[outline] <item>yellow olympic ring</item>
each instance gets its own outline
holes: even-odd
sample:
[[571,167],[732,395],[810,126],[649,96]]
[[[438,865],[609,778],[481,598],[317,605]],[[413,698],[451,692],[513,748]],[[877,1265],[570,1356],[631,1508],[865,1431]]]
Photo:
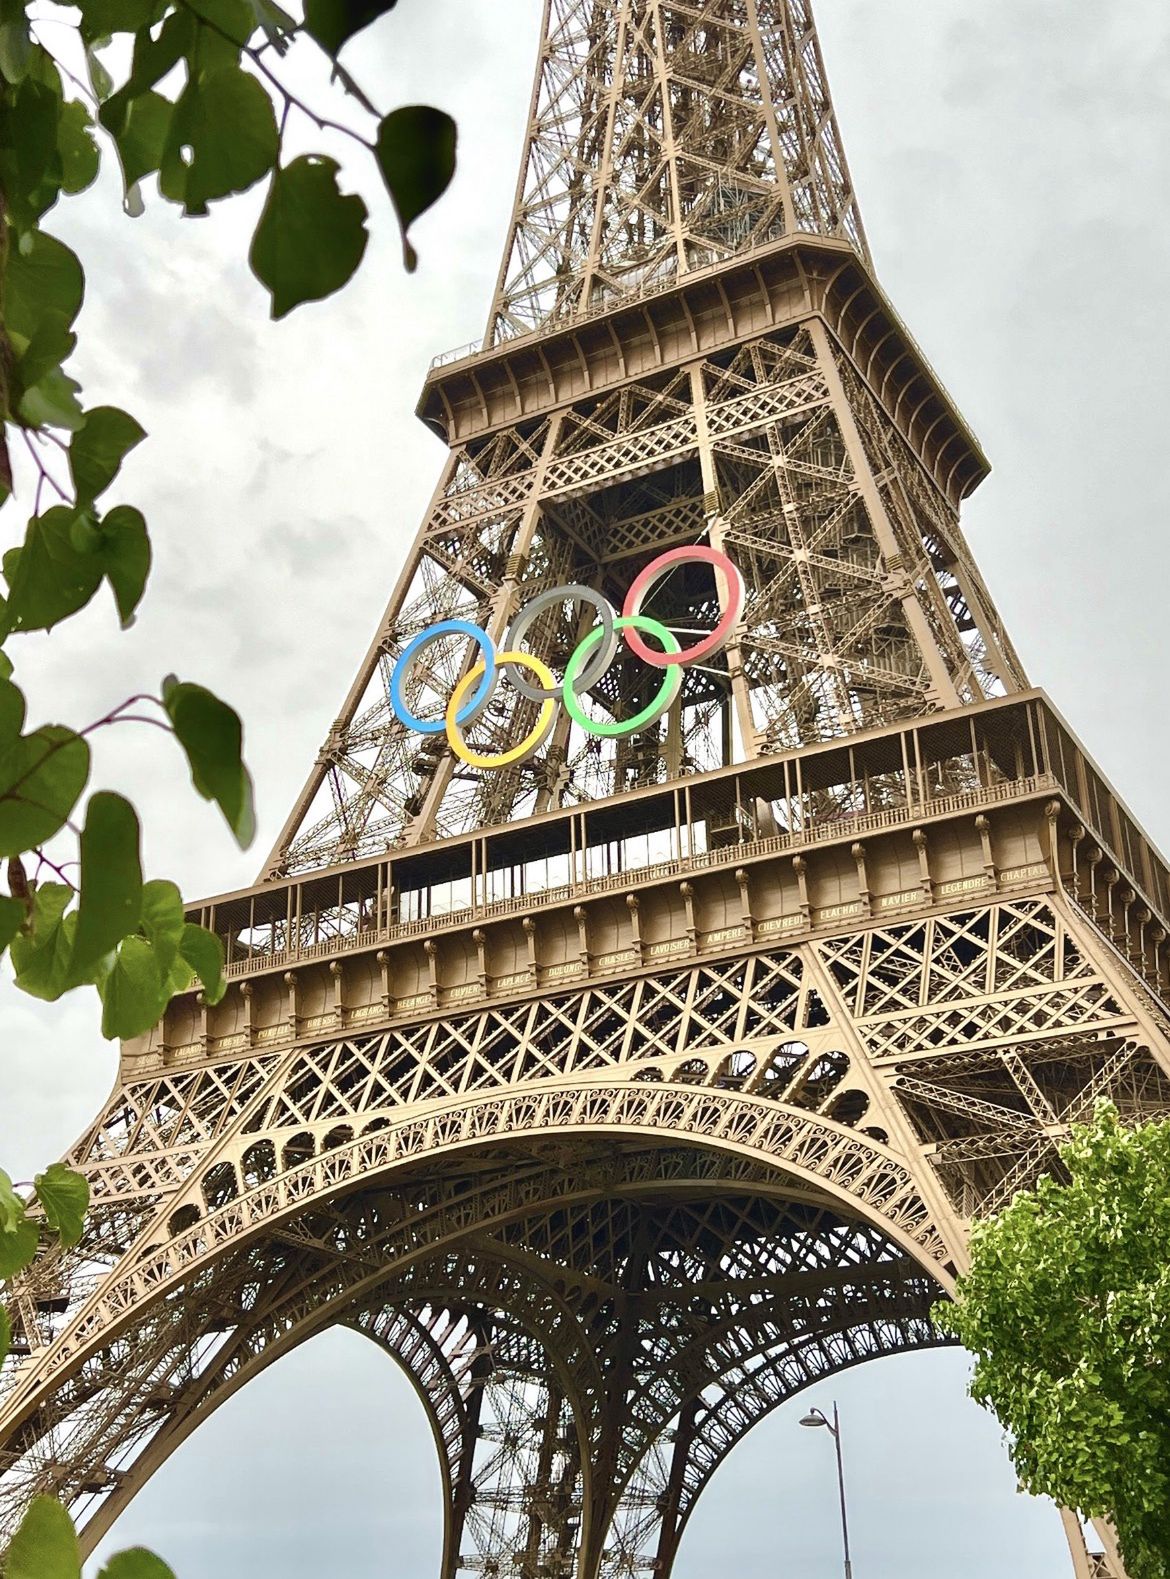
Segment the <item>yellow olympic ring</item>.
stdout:
[[[469,748],[460,736],[456,720],[468,691],[485,674],[485,664],[481,659],[457,684],[449,700],[445,715],[445,729],[447,741],[456,757],[465,764],[481,770],[505,767],[520,761],[540,746],[551,729],[558,707],[555,697],[551,697],[542,704],[536,726],[524,740],[507,751],[496,754],[480,754]],[[497,667],[510,663],[529,669],[546,689],[555,690],[556,682],[547,665],[540,659],[528,653],[510,650],[497,654]]]

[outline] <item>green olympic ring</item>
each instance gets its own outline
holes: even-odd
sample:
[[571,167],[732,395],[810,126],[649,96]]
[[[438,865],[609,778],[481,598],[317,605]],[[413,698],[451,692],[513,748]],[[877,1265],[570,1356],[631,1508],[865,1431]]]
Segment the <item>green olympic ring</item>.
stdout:
[[[656,721],[676,700],[683,682],[683,669],[676,664],[668,668],[655,696],[647,706],[629,719],[611,723],[598,722],[589,718],[582,709],[574,684],[590,651],[605,635],[604,627],[598,626],[585,636],[574,651],[567,666],[561,688],[561,699],[571,719],[586,732],[604,738],[618,738],[634,733]],[[647,615],[621,616],[614,621],[614,628],[619,631],[632,629],[653,637],[662,644],[663,652],[672,656],[681,652],[681,646],[674,634],[662,623]]]

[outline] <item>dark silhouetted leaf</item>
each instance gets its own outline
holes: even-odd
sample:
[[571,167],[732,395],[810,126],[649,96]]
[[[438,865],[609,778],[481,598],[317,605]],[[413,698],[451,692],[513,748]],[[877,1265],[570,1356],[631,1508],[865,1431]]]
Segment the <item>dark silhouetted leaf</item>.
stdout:
[[268,42],[282,55],[287,52],[298,24],[294,18],[273,0],[248,0],[256,24],[264,30]]
[[341,195],[337,182],[338,165],[330,158],[306,155],[275,171],[266,203],[254,236],[250,253],[251,268],[271,293],[273,318],[279,319],[303,302],[327,297],[348,282],[360,263],[367,243],[366,206],[360,195]]
[[9,83],[15,85],[22,81],[27,74],[32,53],[32,43],[24,4],[19,0],[0,0],[0,75]]
[[279,151],[279,137],[271,99],[259,81],[233,64],[225,64],[207,75],[193,77],[178,100],[167,137],[160,172],[160,189],[170,200],[183,203],[187,214],[205,214],[208,202],[245,190],[272,170]]
[[389,114],[380,123],[376,143],[376,155],[383,178],[396,208],[402,232],[406,267],[412,271],[418,259],[406,236],[412,222],[441,196],[451,181],[455,170],[457,131],[455,123],[448,114],[429,106],[403,106]]
[[[238,60],[240,51],[246,46],[257,27],[254,6],[247,0],[187,0],[191,10],[206,26],[199,38],[198,60],[200,69],[206,71],[224,63]],[[217,54],[208,55],[208,46],[213,36],[217,40],[216,49],[221,44],[232,53],[221,56]]]
[[80,0],[81,19],[80,28],[83,39],[88,43],[122,32],[135,33],[151,24],[157,14],[156,0]]
[[149,89],[128,102],[117,129],[113,133],[123,171],[124,184],[128,190],[145,176],[157,170],[161,163],[174,111],[174,104],[155,91]]
[[[60,93],[47,83],[27,74],[17,87],[6,92],[0,100],[0,178],[5,194],[7,209],[13,223],[20,229],[32,226],[56,199],[63,178],[57,139],[57,130],[61,104]],[[34,53],[30,65],[37,61]]]
[[397,0],[305,0],[305,27],[309,34],[331,55],[336,55],[347,40],[381,16],[394,8]]

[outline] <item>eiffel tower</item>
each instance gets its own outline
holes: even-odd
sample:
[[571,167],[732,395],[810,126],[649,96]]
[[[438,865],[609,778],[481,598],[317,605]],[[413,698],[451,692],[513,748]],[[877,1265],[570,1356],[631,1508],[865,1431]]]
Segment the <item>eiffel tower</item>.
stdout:
[[[1043,693],[1031,689],[960,532],[958,507],[989,470],[977,443],[875,280],[806,0],[548,0],[509,238],[482,344],[435,361],[418,409],[450,454],[381,628],[258,884],[191,909],[224,940],[231,988],[219,1005],[181,996],[153,1033],[124,1046],[116,1090],[69,1158],[89,1175],[94,1204],[82,1245],[46,1251],[12,1291],[19,1361],[2,1379],[0,1511],[9,1527],[35,1492],[64,1498],[91,1548],[178,1443],[263,1368],[331,1324],[354,1327],[406,1369],[434,1426],[446,1507],[441,1576],[668,1576],[696,1499],[737,1441],[793,1393],[861,1360],[942,1343],[929,1309],[963,1269],[970,1225],[1049,1169],[1065,1132],[1107,1094],[1131,1118],[1170,1111],[1170,871]],[[1076,1575],[1122,1575],[1113,1544],[1094,1554],[1065,1515]]]

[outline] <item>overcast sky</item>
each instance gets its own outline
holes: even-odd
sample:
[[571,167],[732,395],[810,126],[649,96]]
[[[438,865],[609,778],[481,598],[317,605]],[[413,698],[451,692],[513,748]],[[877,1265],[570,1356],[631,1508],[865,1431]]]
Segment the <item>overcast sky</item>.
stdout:
[[[130,772],[106,758],[106,782],[132,787],[146,820],[149,867],[197,895],[249,882],[280,826],[367,645],[441,466],[441,447],[411,415],[429,357],[481,333],[508,215],[536,45],[540,0],[405,0],[350,52],[359,77],[384,105],[429,99],[456,114],[464,136],[452,194],[415,228],[422,266],[407,279],[384,204],[360,276],[344,295],[273,326],[243,259],[261,197],[254,193],[195,223],[152,200],[144,220],[124,220],[112,184],[95,189],[53,218],[91,273],[77,365],[90,401],[126,404],[152,432],[125,470],[125,492],[151,519],[158,565],[137,628],[121,635],[104,598],[46,648],[29,638],[21,671],[34,717],[86,722],[171,669],[221,690],[244,714],[261,815],[256,849],[242,856],[190,789],[161,736],[129,740]],[[1033,679],[1047,689],[1157,841],[1170,846],[1165,695],[1170,352],[1170,12],[1162,0],[820,0],[820,25],[834,96],[880,277],[991,455],[996,470],[966,510],[966,531]],[[795,1426],[808,1401],[843,1407],[856,1579],[984,1579],[992,1572],[1065,1579],[1070,1570],[1054,1509],[1018,1496],[995,1423],[964,1399],[963,1356],[938,1352],[865,1366],[776,1413],[719,1471],[684,1542],[677,1578],[828,1579],[841,1563],[830,1441]],[[364,1339],[332,1332],[281,1362],[230,1403],[168,1463],[124,1517],[107,1548],[153,1543],[185,1579],[433,1579],[439,1555],[438,1477],[428,1430],[405,1381]],[[64,1148],[99,1107],[116,1067],[88,1002],[42,1007],[5,989],[0,1025],[5,1061],[0,1157],[19,1178]],[[4,545],[18,532],[9,507]]]

